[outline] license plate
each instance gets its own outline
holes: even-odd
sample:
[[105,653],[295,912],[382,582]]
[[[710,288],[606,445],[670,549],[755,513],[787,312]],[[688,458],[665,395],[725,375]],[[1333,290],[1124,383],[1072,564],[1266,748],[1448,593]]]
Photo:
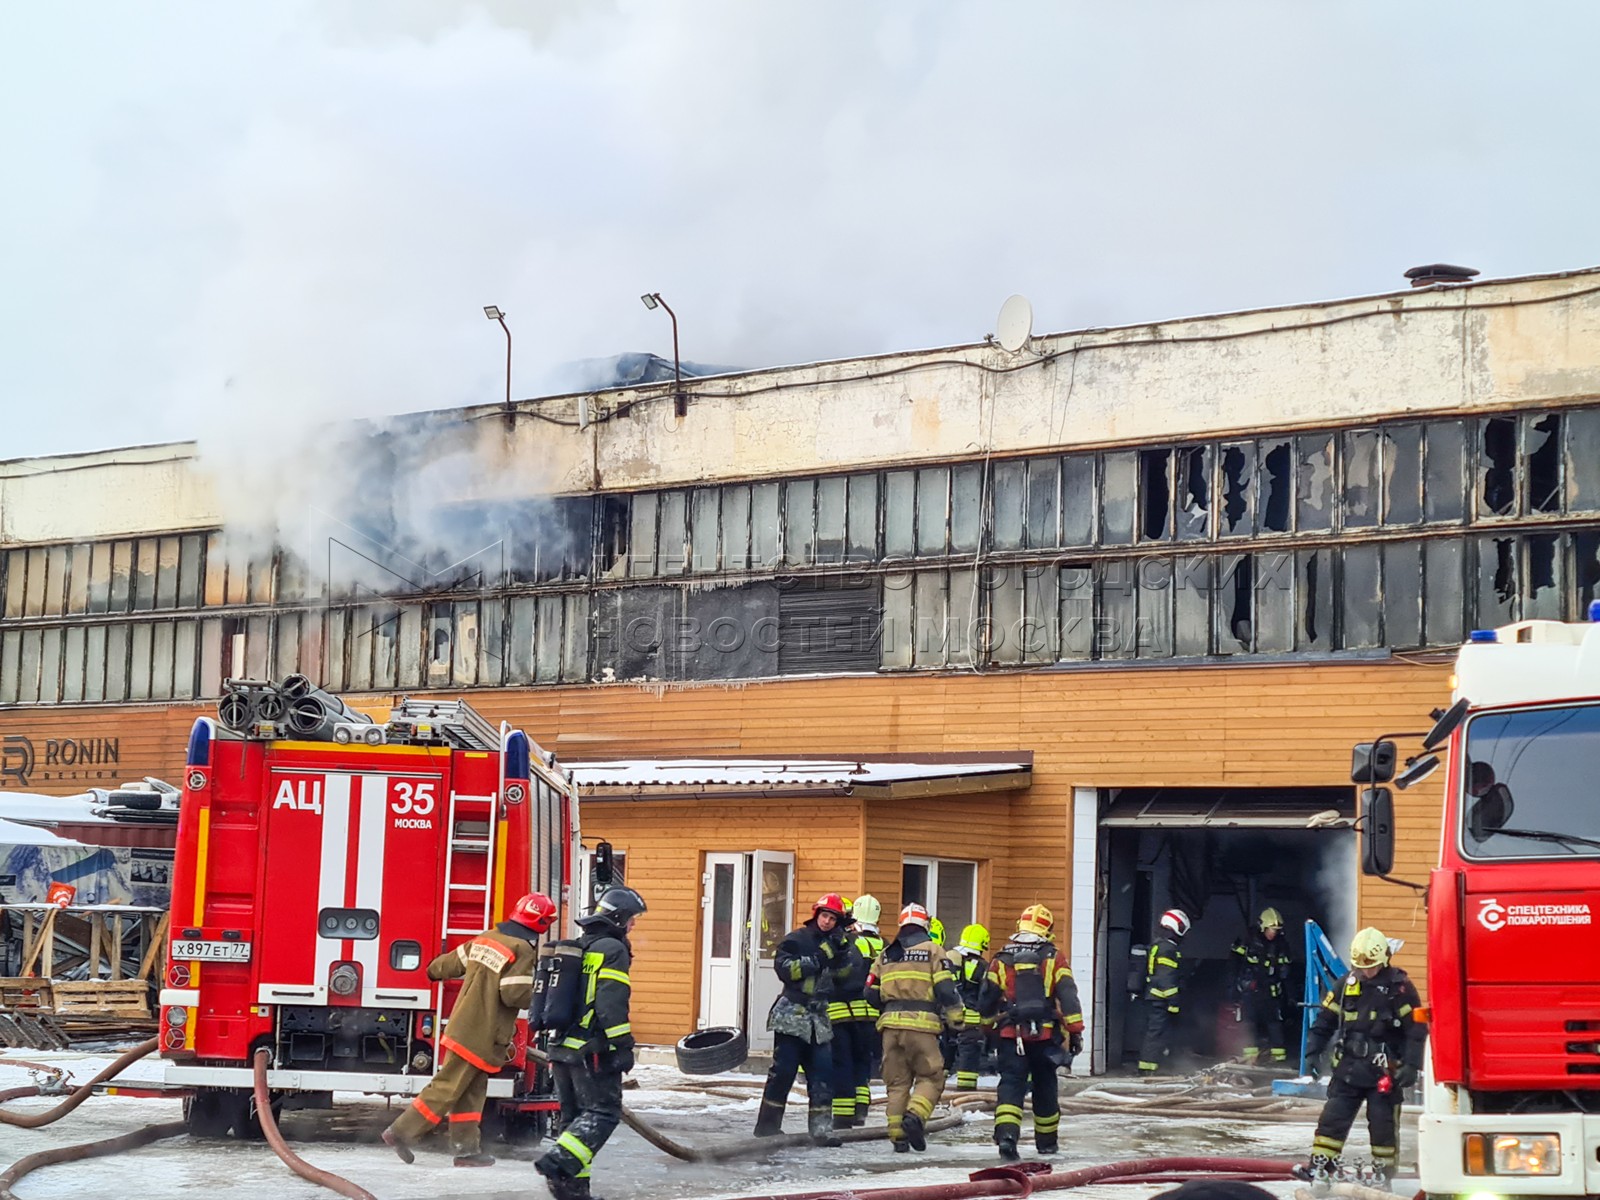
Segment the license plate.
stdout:
[[247,962],[251,960],[252,943],[235,941],[179,940],[172,943],[170,949],[170,958],[177,960],[205,960],[235,962]]

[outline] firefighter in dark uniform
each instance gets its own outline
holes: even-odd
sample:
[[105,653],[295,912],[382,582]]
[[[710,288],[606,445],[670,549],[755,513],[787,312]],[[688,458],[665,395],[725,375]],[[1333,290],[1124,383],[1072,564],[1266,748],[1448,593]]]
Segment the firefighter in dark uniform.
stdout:
[[[881,1055],[881,1042],[876,1023],[880,1015],[879,1009],[863,991],[861,998],[850,1000],[850,1021],[842,1028],[850,1039],[852,1069],[851,1092],[854,1101],[853,1126],[865,1126],[870,1103],[870,1080],[877,1069]],[[883,952],[884,942],[878,928],[882,904],[870,894],[858,897],[853,906],[854,923],[851,932],[854,947],[868,968]],[[839,1037],[840,1027],[835,1026],[835,1036]]]
[[561,1109],[563,1129],[553,1147],[534,1164],[556,1200],[589,1200],[590,1177],[593,1160],[621,1121],[623,1076],[635,1065],[630,1018],[631,988],[631,948],[627,935],[647,907],[642,897],[631,888],[616,886],[603,891],[593,913],[580,918],[583,996],[577,1022],[552,1038],[549,1054]]
[[837,929],[837,946],[844,966],[837,974],[827,1007],[832,1036],[830,1044],[833,1070],[832,1087],[832,1126],[835,1130],[852,1128],[857,1124],[855,1101],[858,1045],[854,1033],[854,1015],[865,1002],[865,989],[872,959],[861,956],[852,928],[853,904],[846,898],[843,902],[845,914]]
[[1253,1064],[1258,1061],[1263,1045],[1269,1047],[1272,1064],[1283,1065],[1288,1061],[1282,1008],[1285,985],[1292,969],[1292,960],[1283,931],[1283,918],[1277,909],[1268,907],[1259,915],[1257,931],[1233,943],[1236,988],[1245,1020],[1250,1023],[1252,1042],[1243,1049],[1244,1061]]
[[827,1009],[835,988],[850,972],[851,945],[843,927],[845,908],[843,897],[831,892],[816,900],[811,919],[782,939],[773,963],[783,988],[768,1015],[767,1028],[774,1033],[774,1051],[754,1131],[756,1137],[780,1135],[788,1094],[798,1071],[804,1067],[808,1097],[808,1130],[815,1144],[832,1146],[842,1144],[832,1133],[833,1066],[832,1049],[833,1030]]
[[1033,904],[1022,912],[1015,934],[995,956],[986,976],[979,1011],[998,1025],[1000,1080],[996,1099],[994,1139],[1003,1161],[1017,1161],[1024,1095],[1031,1087],[1035,1144],[1040,1155],[1058,1151],[1059,1107],[1057,1068],[1082,1051],[1083,1019],[1074,977],[1050,936],[1054,917],[1043,904]]
[[956,1073],[956,1091],[973,1090],[977,1087],[979,1073],[987,1043],[987,1032],[979,1011],[979,1000],[990,965],[984,957],[990,945],[990,936],[986,928],[979,924],[971,924],[964,928],[959,942],[951,953],[952,970],[957,990],[964,1005],[963,1026],[954,1036],[955,1046],[954,1065]]
[[1310,1161],[1294,1172],[1322,1190],[1336,1178],[1346,1137],[1361,1106],[1365,1102],[1374,1167],[1383,1186],[1393,1177],[1398,1159],[1398,1119],[1403,1089],[1416,1082],[1422,1067],[1427,1031],[1416,989],[1404,971],[1389,964],[1390,944],[1379,930],[1369,927],[1358,932],[1351,943],[1351,970],[1341,985],[1324,998],[1304,1048],[1313,1076],[1319,1074],[1316,1061],[1331,1044],[1333,1054],[1325,1104],[1316,1128]]
[[1145,998],[1147,1002],[1147,1024],[1138,1067],[1142,1076],[1153,1076],[1171,1054],[1171,1043],[1180,1013],[1179,975],[1181,960],[1180,942],[1192,927],[1188,915],[1181,909],[1168,909],[1159,920],[1164,932],[1150,947],[1147,953]]
[[407,1163],[415,1161],[411,1146],[442,1123],[448,1123],[455,1167],[491,1166],[495,1159],[481,1151],[481,1119],[489,1079],[507,1063],[518,1016],[532,998],[537,936],[547,932],[557,915],[557,906],[544,894],[535,892],[518,899],[507,919],[428,963],[429,980],[463,979],[439,1045],[446,1055],[431,1081],[380,1137]]

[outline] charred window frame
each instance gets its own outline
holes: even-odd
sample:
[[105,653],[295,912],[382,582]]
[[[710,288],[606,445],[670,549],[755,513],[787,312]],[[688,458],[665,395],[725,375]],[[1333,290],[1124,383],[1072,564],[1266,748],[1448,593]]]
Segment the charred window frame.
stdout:
[[968,463],[952,467],[950,489],[950,549],[952,554],[966,555],[978,553],[982,544],[984,515],[984,463]]
[[1100,489],[1100,544],[1107,546],[1133,545],[1137,531],[1139,451],[1127,450],[1106,453],[1100,456],[1099,467]]
[[848,540],[848,482],[845,476],[827,476],[818,480],[816,490],[816,542],[815,561],[820,565],[841,565],[846,559]]
[[695,488],[690,492],[689,506],[691,569],[694,574],[714,573],[720,569],[720,489],[712,487]]
[[1569,410],[1566,414],[1565,497],[1566,510],[1570,513],[1600,513],[1600,409]]
[[1139,450],[1138,504],[1139,508],[1138,534],[1140,542],[1164,542],[1173,538],[1173,479],[1175,452],[1170,447]]
[[1258,534],[1265,536],[1284,535],[1292,533],[1296,506],[1296,458],[1293,438],[1264,438],[1259,442],[1258,483]]
[[1074,549],[1094,545],[1098,511],[1096,480],[1096,456],[1091,454],[1064,455],[1060,461],[1061,483],[1060,545]]
[[916,473],[910,470],[888,471],[884,478],[884,558],[889,559],[909,559],[915,555],[917,526],[916,487]]
[[1060,459],[1055,457],[1029,459],[1028,464],[1025,538],[1030,549],[1049,549],[1060,545]]
[[783,488],[783,527],[782,560],[787,567],[808,567],[814,562],[816,545],[816,482],[812,479],[794,479],[785,481]]
[[1381,511],[1382,479],[1382,443],[1378,428],[1345,429],[1340,435],[1342,478],[1340,493],[1340,527],[1346,531],[1377,527]]
[[1026,517],[1026,460],[1010,459],[993,464],[991,488],[992,540],[995,549],[1005,551],[1021,549],[1024,545]]
[[848,561],[859,563],[876,561],[880,557],[879,542],[879,476],[875,473],[862,473],[848,477],[847,498]]
[[1381,427],[1382,442],[1383,508],[1382,521],[1385,526],[1415,526],[1423,519],[1423,426],[1415,424],[1389,425]]
[[915,552],[918,557],[943,557],[948,549],[950,480],[951,473],[948,467],[920,468],[916,473],[915,501],[916,505],[915,534]]
[[1217,493],[1219,499],[1217,537],[1229,539],[1254,536],[1256,447],[1255,442],[1224,442],[1218,449],[1218,472]]
[[998,666],[1017,666],[1023,662],[1022,632],[1025,614],[1024,576],[1022,567],[990,567],[984,569],[983,596],[988,606],[987,620],[983,623],[984,641],[982,651],[985,662]]
[[1214,459],[1213,446],[1205,445],[1179,447],[1175,452],[1175,528],[1177,541],[1208,541],[1213,535]]

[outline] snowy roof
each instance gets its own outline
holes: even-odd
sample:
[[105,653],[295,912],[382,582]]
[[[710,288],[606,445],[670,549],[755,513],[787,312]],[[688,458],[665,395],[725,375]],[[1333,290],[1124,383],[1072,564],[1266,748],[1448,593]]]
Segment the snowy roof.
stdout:
[[83,843],[61,836],[41,827],[0,819],[0,846],[19,846],[23,845],[67,847],[81,847],[87,849]]
[[1028,786],[1032,763],[1031,751],[1003,754],[938,754],[919,757],[840,758],[818,757],[639,759],[562,763],[576,785],[588,796],[699,794],[742,794],[821,792],[838,795],[902,794],[913,790],[925,795],[959,791],[986,791]]
[[90,793],[67,796],[54,796],[30,793],[0,791],[0,820],[36,822],[56,822],[116,824],[111,818],[96,812],[104,803]]

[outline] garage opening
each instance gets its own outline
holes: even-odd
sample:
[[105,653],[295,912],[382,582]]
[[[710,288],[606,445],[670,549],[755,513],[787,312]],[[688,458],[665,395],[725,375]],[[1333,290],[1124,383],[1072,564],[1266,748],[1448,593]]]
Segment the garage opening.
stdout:
[[1345,824],[1354,814],[1351,788],[1293,789],[1102,789],[1097,850],[1100,902],[1097,906],[1097,1000],[1104,1028],[1104,1068],[1133,1070],[1145,1027],[1144,1001],[1131,998],[1142,987],[1144,956],[1162,913],[1173,906],[1185,910],[1194,924],[1183,944],[1183,1003],[1171,1069],[1179,1071],[1235,1057],[1255,1039],[1247,1017],[1235,1006],[1233,942],[1249,933],[1264,907],[1280,910],[1296,972],[1285,991],[1283,1010],[1291,1065],[1298,1062],[1305,920],[1315,920],[1339,946],[1353,934],[1358,867],[1356,834]]

